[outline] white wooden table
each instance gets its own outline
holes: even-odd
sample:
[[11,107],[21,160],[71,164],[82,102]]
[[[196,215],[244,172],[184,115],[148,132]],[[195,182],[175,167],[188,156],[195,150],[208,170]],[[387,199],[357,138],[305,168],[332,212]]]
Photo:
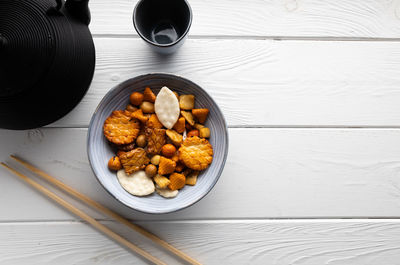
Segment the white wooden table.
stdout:
[[[360,264],[387,265],[400,264],[400,0],[283,0],[219,1],[189,0],[195,15],[189,38],[183,47],[169,59],[163,59],[150,51],[133,29],[131,15],[135,0],[92,0],[90,4],[92,15],[91,27],[97,51],[97,63],[93,82],[85,98],[67,117],[45,128],[23,131],[0,130],[0,160],[11,161],[6,157],[11,153],[18,154],[86,194],[147,228],[205,264]],[[227,164],[219,182],[209,195],[194,206],[176,213],[164,215],[145,215],[126,208],[109,196],[97,182],[89,167],[85,146],[88,122],[99,101],[111,87],[131,77],[150,72],[169,72],[187,77],[205,88],[221,106],[229,124],[230,148]],[[0,265],[41,264],[140,264],[144,261],[107,238],[39,194],[5,171],[0,170]],[[178,261],[137,234],[108,219],[89,211],[100,220],[158,257],[174,265]]]

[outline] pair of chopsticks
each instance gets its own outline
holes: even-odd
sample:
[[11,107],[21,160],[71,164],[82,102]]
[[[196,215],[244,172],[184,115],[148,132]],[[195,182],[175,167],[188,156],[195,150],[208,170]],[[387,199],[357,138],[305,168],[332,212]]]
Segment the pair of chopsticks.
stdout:
[[[97,210],[102,213],[111,217],[146,237],[187,262],[191,264],[201,265],[199,262],[174,247],[143,228],[130,222],[123,217],[95,201],[85,195],[80,193],[64,183],[49,175],[43,171],[15,156],[11,155],[9,156],[29,170],[68,194],[83,202],[87,205]],[[0,164],[29,184],[34,188],[53,200],[71,212],[87,222],[97,229],[127,248],[135,252],[154,264],[161,265],[167,264],[138,247],[129,241],[114,232],[85,213],[52,192],[40,184],[18,171],[6,164],[2,162]]]

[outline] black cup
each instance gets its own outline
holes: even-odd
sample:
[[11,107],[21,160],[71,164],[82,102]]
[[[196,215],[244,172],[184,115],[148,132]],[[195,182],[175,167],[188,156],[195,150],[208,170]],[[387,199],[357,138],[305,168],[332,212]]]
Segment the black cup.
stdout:
[[144,40],[157,52],[167,54],[175,52],[185,41],[192,22],[192,12],[188,2],[185,0],[140,0],[135,7],[133,14],[133,24],[140,37]]

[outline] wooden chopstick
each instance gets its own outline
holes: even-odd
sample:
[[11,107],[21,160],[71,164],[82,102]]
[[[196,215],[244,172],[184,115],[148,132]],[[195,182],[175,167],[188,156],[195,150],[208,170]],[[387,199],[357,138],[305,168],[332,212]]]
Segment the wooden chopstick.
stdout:
[[126,247],[137,253],[148,260],[155,264],[160,265],[167,265],[165,263],[148,253],[114,232],[108,228],[97,221],[93,218],[66,201],[61,198],[43,186],[14,169],[6,164],[2,162],[0,164],[29,184],[33,187],[65,208],[74,214],[86,221],[94,227]]
[[198,265],[202,264],[181,251],[171,245],[165,241],[159,238],[138,225],[132,223],[120,215],[100,204],[93,200],[87,196],[75,190],[69,186],[55,178],[49,175],[43,171],[37,168],[31,164],[13,155],[9,156],[21,164],[28,169],[54,185],[64,191],[70,194],[84,203],[100,212],[113,218],[119,222],[138,232],[139,233],[155,242],[182,259],[191,264]]

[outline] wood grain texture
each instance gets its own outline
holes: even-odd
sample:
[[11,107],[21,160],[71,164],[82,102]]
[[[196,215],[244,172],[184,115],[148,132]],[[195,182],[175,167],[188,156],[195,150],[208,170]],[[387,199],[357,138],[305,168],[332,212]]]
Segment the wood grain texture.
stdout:
[[[400,33],[400,1],[372,0],[361,1],[331,0],[254,0],[250,1],[230,0],[213,1],[209,0],[190,0],[190,4],[193,10],[194,17],[192,27],[189,36],[261,36],[285,37],[289,36],[308,37],[337,37],[398,38]],[[132,15],[133,9],[137,2],[136,0],[116,0],[112,1],[100,0],[90,1],[90,6],[92,14],[92,21],[90,27],[94,34],[136,34],[132,22]]]
[[[148,222],[140,223],[179,248],[195,257],[204,264],[259,264],[284,265],[288,264],[307,265],[332,264],[337,265],[374,265],[379,264],[396,265],[400,259],[400,223],[395,220],[371,221],[263,221],[244,221]],[[83,223],[56,223],[40,223],[0,224],[0,264],[5,265],[23,264],[38,265],[52,264],[66,265],[146,264],[141,260]],[[110,222],[103,223],[170,264],[180,264],[178,260],[174,259],[158,248],[117,224]]]
[[[194,19],[188,40],[179,52],[167,58],[154,55],[138,37],[132,25],[132,10],[138,0],[90,1],[92,16],[91,30],[95,37],[97,60],[95,76],[89,92],[74,111],[49,127],[84,127],[80,128],[48,128],[15,132],[0,129],[0,161],[6,160],[9,153],[18,154],[86,194],[128,218],[144,221],[138,223],[205,264],[382,265],[398,265],[400,258],[400,220],[262,220],[268,218],[343,218],[400,217],[400,128],[400,106],[399,74],[400,64],[400,0],[335,1],[331,0],[254,0],[250,1],[228,0],[189,0],[194,12]],[[187,77],[205,88],[220,104],[230,127],[390,127],[394,129],[250,129],[230,128],[230,152],[225,170],[219,182],[209,195],[197,204],[177,213],[153,216],[135,212],[119,204],[98,184],[89,167],[86,155],[86,136],[89,120],[99,101],[111,87],[129,78],[149,72],[169,72]],[[7,172],[0,170],[0,265],[40,264],[81,265],[146,264],[142,260],[100,234],[30,188]],[[179,262],[140,236],[118,224],[106,220],[102,222],[155,255],[172,264]],[[79,208],[100,220],[104,217],[79,204]]]
[[141,40],[122,38],[96,38],[95,42],[97,51],[97,64],[93,82],[88,92],[82,101],[72,112],[51,126],[70,127],[87,127],[92,114],[100,100],[110,88],[125,80],[138,75],[153,72],[167,72],[177,74],[196,82],[210,93],[220,106],[230,126],[396,126],[400,126],[400,90],[398,86],[400,82],[400,46],[395,42],[331,42],[239,40],[188,40],[179,52],[169,57],[160,57],[149,50]]
[[[150,215],[138,213],[119,204],[98,184],[89,167],[86,155],[86,129],[60,129],[50,128],[45,129],[17,132],[0,130],[0,139],[6,139],[0,150],[0,160],[12,161],[6,157],[13,152],[97,201],[126,217],[138,220],[150,219],[163,220],[241,218],[273,218],[346,217],[400,217],[400,158],[400,129],[230,129],[230,150],[224,171],[219,181],[212,191],[200,202],[189,208],[175,213],[163,215]],[[0,194],[0,206],[0,220],[6,221],[23,220],[71,220],[75,218],[37,193],[6,171],[0,171],[0,186],[5,187]],[[97,218],[104,218],[99,215],[93,215]]]

